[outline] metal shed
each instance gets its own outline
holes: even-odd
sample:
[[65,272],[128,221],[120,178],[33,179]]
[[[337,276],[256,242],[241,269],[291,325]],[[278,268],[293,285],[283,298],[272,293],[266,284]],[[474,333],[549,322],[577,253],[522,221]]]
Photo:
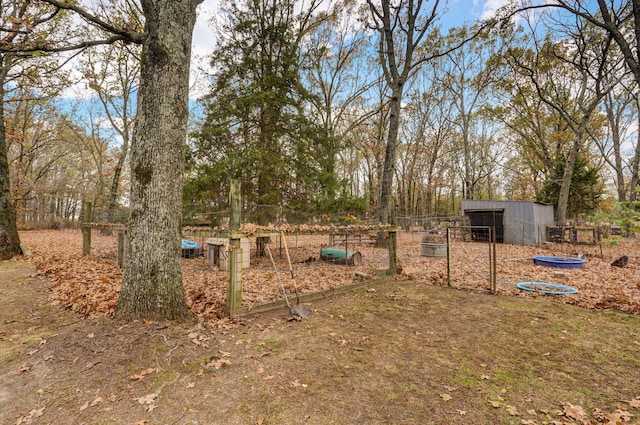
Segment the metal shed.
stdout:
[[530,201],[496,201],[474,200],[462,200],[462,216],[468,216],[471,226],[494,226],[496,230],[496,241],[500,242],[523,245],[535,245],[545,242],[546,226],[554,224],[554,214],[553,205]]

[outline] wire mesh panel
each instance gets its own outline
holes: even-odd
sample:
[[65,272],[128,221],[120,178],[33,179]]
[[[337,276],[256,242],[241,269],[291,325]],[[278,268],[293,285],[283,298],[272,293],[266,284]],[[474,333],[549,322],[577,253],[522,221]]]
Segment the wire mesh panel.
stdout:
[[486,289],[494,293],[496,289],[496,258],[495,229],[489,226],[455,226],[447,229],[447,279],[450,286],[472,289]]

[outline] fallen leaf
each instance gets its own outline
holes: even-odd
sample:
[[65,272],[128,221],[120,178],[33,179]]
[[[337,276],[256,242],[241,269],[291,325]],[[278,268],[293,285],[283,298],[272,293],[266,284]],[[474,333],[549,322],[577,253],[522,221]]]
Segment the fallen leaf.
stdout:
[[220,369],[224,367],[226,367],[232,364],[229,360],[225,359],[217,359],[213,358],[208,364],[207,362],[207,366],[212,367],[216,369]]
[[457,413],[461,416],[466,416],[467,412],[462,410],[457,410]]
[[490,401],[490,404],[495,408],[499,408],[503,406],[503,403],[496,401]]
[[100,397],[97,397],[91,402],[90,407],[93,407],[97,405],[103,401],[104,400]]
[[43,412],[45,408],[43,407],[39,409],[32,409],[30,412],[30,417],[39,417],[43,416],[44,413]]
[[442,400],[447,401],[454,399],[453,398],[450,394],[446,393],[442,393],[440,394],[439,394],[442,399]]
[[80,411],[82,411],[88,408],[89,406],[89,401],[87,401],[80,407]]
[[563,406],[563,416],[580,421],[584,421],[586,413],[582,407],[578,405],[573,405],[567,402],[567,405]]
[[154,403],[158,396],[158,394],[156,393],[150,393],[135,400],[137,400],[139,404],[150,404]]
[[617,409],[612,415],[612,419],[614,423],[625,422],[630,422],[631,419],[634,415],[626,411],[623,411],[619,409]]
[[195,382],[189,382],[186,387],[187,389],[192,388],[196,387],[195,386]]
[[512,416],[520,416],[520,414],[516,408],[515,406],[507,405],[506,408],[507,412]]
[[639,408],[640,408],[640,397],[636,397],[635,399],[631,400],[623,400],[630,405],[630,407]]
[[146,376],[156,371],[156,369],[154,368],[149,368],[142,371],[138,374],[131,375],[130,378],[130,379],[135,380],[141,380]]

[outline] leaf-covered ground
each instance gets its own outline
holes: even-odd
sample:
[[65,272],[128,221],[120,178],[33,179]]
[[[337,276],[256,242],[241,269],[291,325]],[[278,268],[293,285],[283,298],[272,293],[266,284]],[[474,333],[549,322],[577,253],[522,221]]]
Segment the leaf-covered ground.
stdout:
[[[584,308],[553,302],[551,297],[528,298],[448,288],[419,280],[382,279],[373,285],[334,297],[309,302],[311,315],[303,321],[289,321],[285,308],[232,321],[219,320],[188,324],[138,322],[120,323],[105,317],[86,318],[50,301],[50,280],[37,275],[34,267],[25,260],[0,262],[0,424],[42,424],[251,424],[260,425],[283,424],[447,424],[620,425],[640,424],[640,315]],[[94,272],[84,284],[97,286],[106,269]],[[75,258],[90,272],[91,266],[79,257]],[[483,277],[480,269],[470,276]],[[73,286],[60,280],[57,286]]]
[[[550,296],[518,290],[516,284],[523,281],[542,282],[567,285],[578,289],[577,295],[551,296],[556,301],[573,304],[589,308],[611,309],[640,314],[640,245],[636,239],[627,239],[617,246],[604,245],[594,246],[585,245],[547,244],[537,247],[498,244],[496,252],[497,293],[529,297]],[[93,231],[92,256],[83,258],[81,234],[78,230],[21,232],[21,238],[32,254],[30,258],[37,266],[38,275],[50,278],[53,299],[64,306],[89,317],[109,316],[115,307],[122,275],[116,264],[116,240],[114,236],[102,236],[98,230]],[[333,264],[318,261],[321,245],[327,245],[328,236],[288,236],[296,284],[301,295],[338,288],[360,281],[363,276],[377,277],[380,270],[388,267],[388,254],[386,249],[373,248],[368,244],[349,247],[362,253],[364,263],[356,267]],[[225,321],[226,273],[208,265],[204,257],[183,260],[184,287],[189,305],[198,316],[209,322]],[[489,249],[487,244],[454,241],[452,248],[451,267],[451,284],[456,287],[483,291],[489,289]],[[398,257],[402,273],[395,279],[425,282],[442,286],[447,285],[446,259],[420,256],[420,234],[401,231],[398,235]],[[252,306],[284,298],[276,274],[267,257],[257,258],[253,238],[251,249],[251,268],[243,270],[243,305]],[[530,259],[535,255],[576,256],[581,254],[588,260],[583,269],[557,269],[535,266]],[[289,294],[293,297],[293,285],[284,253],[277,240],[272,247],[280,277]],[[611,267],[611,262],[622,255],[630,256],[627,268]]]

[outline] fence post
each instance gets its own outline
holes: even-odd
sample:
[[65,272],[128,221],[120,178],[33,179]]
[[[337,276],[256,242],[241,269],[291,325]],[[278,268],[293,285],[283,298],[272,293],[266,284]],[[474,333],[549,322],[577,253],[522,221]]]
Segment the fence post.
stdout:
[[236,312],[241,307],[242,293],[242,257],[241,239],[244,235],[240,232],[241,220],[241,204],[242,206],[240,180],[231,179],[230,184],[229,200],[230,208],[230,231],[229,264],[227,278],[227,295],[226,304],[230,317],[234,317]]
[[[388,232],[388,241],[389,263],[388,275],[396,275],[398,270],[397,267],[397,249],[396,228],[394,228]],[[389,218],[388,223],[394,226],[396,225],[395,206],[395,202],[391,200],[390,205]]]
[[87,224],[91,223],[92,217],[92,202],[85,202],[84,208],[83,225],[82,229],[83,237],[83,255],[87,256],[91,255],[91,228]]
[[446,233],[447,253],[446,251],[447,267],[447,286],[451,287],[451,228],[447,226]]

